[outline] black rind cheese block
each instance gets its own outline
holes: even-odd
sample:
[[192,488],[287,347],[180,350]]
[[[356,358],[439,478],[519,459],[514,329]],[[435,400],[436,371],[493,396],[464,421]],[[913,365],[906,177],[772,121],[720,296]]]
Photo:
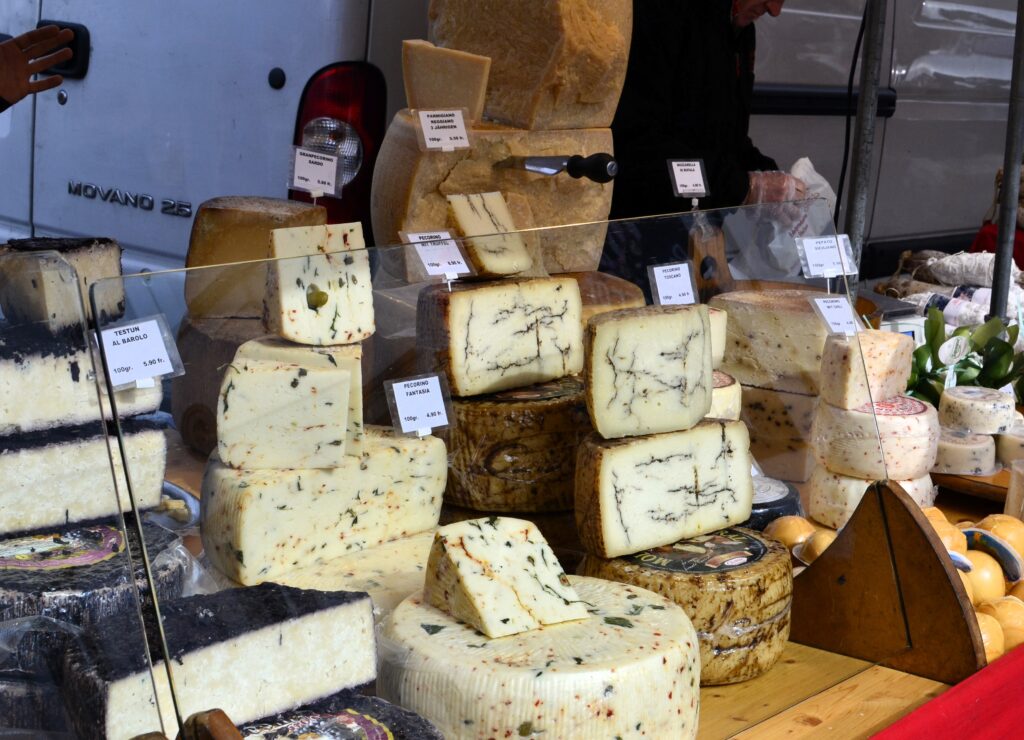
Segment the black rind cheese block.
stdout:
[[[21,618],[44,617],[56,622],[39,624],[42,629],[21,634],[16,656],[0,664],[0,671],[42,676],[51,675],[51,658],[62,650],[67,638],[78,633],[77,627],[88,627],[110,618],[127,616],[138,621],[135,593],[137,589],[147,595],[148,589],[133,521],[126,523],[135,564],[134,579],[129,574],[128,559],[118,522],[109,521],[88,525],[75,525],[50,532],[3,538],[0,542],[0,622]],[[143,523],[143,531],[154,572],[158,596],[163,600],[181,597],[188,562],[179,557],[158,557],[181,542],[176,535],[158,526]]]
[[[96,421],[79,425],[61,427],[7,435],[0,435],[0,455],[52,445],[81,442],[109,435],[116,436],[116,429],[113,423]],[[125,437],[145,431],[161,430],[166,427],[154,418],[128,417],[120,420],[121,430]],[[115,450],[114,455],[119,453]]]
[[799,493],[794,486],[786,482],[764,477],[757,476],[753,478],[754,488],[752,511],[750,518],[740,526],[759,531],[761,531],[772,521],[780,517],[790,515],[805,516]]
[[74,238],[52,237],[37,237],[33,238],[14,239],[7,242],[6,247],[19,252],[55,251],[61,253],[98,246],[119,246],[113,239],[106,237],[82,237]]
[[378,698],[364,696],[351,691],[345,691],[315,703],[244,725],[239,728],[243,738],[273,738],[306,740],[362,737],[361,732],[370,740],[383,740],[388,737],[397,740],[444,740],[443,736],[430,722],[416,714]]
[[28,732],[68,732],[70,729],[60,692],[55,683],[22,678],[18,679],[0,678],[0,736],[6,735],[6,730],[18,730]]
[[[0,362],[9,361],[21,365],[36,357],[64,357],[82,352],[86,349],[84,327],[76,326],[66,328],[54,334],[47,327],[30,324],[22,324],[15,326],[0,324]],[[81,378],[85,381],[84,372]]]

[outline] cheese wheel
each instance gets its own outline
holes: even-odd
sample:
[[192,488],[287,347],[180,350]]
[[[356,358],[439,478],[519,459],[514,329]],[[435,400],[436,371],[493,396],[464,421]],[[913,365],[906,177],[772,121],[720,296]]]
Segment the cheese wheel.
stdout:
[[633,584],[661,594],[673,600],[685,610],[698,634],[701,654],[701,685],[730,684],[750,679],[770,669],[781,655],[789,634],[792,593],[792,569],[789,551],[778,542],[742,528],[730,528],[673,544],[610,560],[587,555],[577,571],[581,574]]
[[1009,467],[1013,461],[1024,458],[1024,424],[1015,424],[1006,431],[996,436],[996,455],[998,462],[1005,466]]
[[829,530],[818,530],[806,540],[797,548],[795,553],[798,558],[805,563],[810,564],[814,562],[835,540],[837,536],[836,532]]
[[1024,523],[1016,517],[1004,514],[990,514],[979,521],[975,526],[993,534],[1005,541],[1019,556],[1024,557]]
[[1002,656],[1005,650],[1005,641],[1001,626],[998,620],[992,615],[976,611],[976,616],[982,639],[986,662],[990,663]]
[[996,470],[996,445],[992,436],[951,429],[943,426],[938,443],[935,464],[931,472],[950,474],[989,475]]
[[[808,513],[815,520],[834,529],[842,528],[849,521],[868,488],[874,482],[831,472],[823,467],[818,467],[807,484],[808,496]],[[922,477],[905,481],[896,481],[913,500],[921,507],[931,506],[935,497],[935,490],[930,475],[926,474]]]
[[939,417],[942,425],[950,428],[970,431],[981,434],[999,434],[1005,432],[1013,425],[1015,409],[1013,396],[994,389],[970,386],[957,386],[943,391],[939,405]]
[[726,343],[728,315],[725,310],[712,308],[709,307],[709,316],[710,322],[713,368],[717,369],[723,363]]
[[640,587],[591,578],[569,577],[570,583],[588,607],[590,617],[493,640],[423,602],[420,593],[407,598],[382,625],[378,640],[379,664],[377,691],[381,697],[428,718],[448,740],[524,737],[574,738],[637,737],[638,729],[649,738],[691,738],[696,736],[700,671],[698,637],[685,612],[670,600]]
[[821,366],[821,397],[823,402],[845,409],[854,409],[875,401],[884,401],[905,391],[912,365],[912,356],[915,346],[913,338],[907,335],[888,331],[865,330],[853,337],[837,334],[830,334],[826,340]]
[[725,373],[715,370],[713,374],[713,385],[711,407],[705,418],[714,418],[734,420],[740,420],[742,405],[742,392],[740,384],[733,378]]
[[939,426],[935,408],[911,397],[899,396],[893,399],[852,410],[841,409],[822,403],[816,411],[812,434],[819,462],[831,471],[863,479],[880,480],[884,479],[907,480],[924,476],[934,466],[939,434]]
[[1014,596],[1008,596],[980,604],[977,609],[978,613],[990,615],[999,622],[1003,634],[1005,651],[1013,649],[1024,642],[1024,602]]
[[782,517],[770,523],[764,530],[764,535],[780,542],[790,551],[805,541],[818,530],[812,523],[802,516],[791,515]]
[[1002,568],[997,560],[987,553],[974,549],[966,551],[966,556],[971,562],[973,567],[969,574],[975,594],[979,603],[999,598],[1005,595],[1005,582]]
[[746,528],[761,531],[773,521],[781,517],[790,516],[802,516],[804,512],[799,491],[792,485],[783,481],[761,476],[753,476],[754,490],[750,519],[740,525]]
[[482,511],[500,512],[560,511],[573,509],[576,452],[580,441],[591,431],[582,383],[577,378],[564,378],[537,385],[474,398],[453,400],[455,423],[446,436],[451,460],[445,499],[449,503]]
[[565,273],[565,277],[571,277],[576,280],[580,291],[582,306],[582,319],[584,328],[591,317],[614,310],[628,308],[639,308],[646,305],[646,300],[642,289],[636,285],[619,277],[595,271]]

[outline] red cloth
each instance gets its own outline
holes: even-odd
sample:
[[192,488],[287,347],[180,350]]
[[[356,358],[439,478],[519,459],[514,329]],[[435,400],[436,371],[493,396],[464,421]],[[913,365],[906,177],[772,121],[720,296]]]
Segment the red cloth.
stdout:
[[[973,252],[986,252],[995,253],[998,235],[998,229],[996,224],[992,223],[981,227],[968,251]],[[1024,232],[1019,227],[1015,229],[1013,260],[1017,266],[1024,269]]]
[[989,666],[956,685],[873,737],[884,740],[916,740],[923,738],[930,740],[965,740],[1005,739],[1024,737],[1024,703],[1020,700],[1024,687],[1024,645],[997,660]]

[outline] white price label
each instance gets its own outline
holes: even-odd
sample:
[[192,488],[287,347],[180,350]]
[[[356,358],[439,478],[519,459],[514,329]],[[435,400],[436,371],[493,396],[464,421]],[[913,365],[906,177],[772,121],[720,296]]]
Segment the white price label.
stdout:
[[1010,395],[1011,397],[1015,397],[1015,392],[1012,383],[1008,383],[999,389],[1000,392]]
[[676,197],[700,198],[708,195],[703,160],[668,160],[669,168]]
[[337,191],[337,178],[339,157],[300,147],[294,147],[293,170],[291,188],[311,193],[315,197],[319,197],[325,194],[335,195]]
[[428,275],[433,276],[443,276],[452,280],[459,275],[473,274],[457,244],[450,233],[446,231],[428,232],[403,233],[403,240],[413,245]]
[[447,152],[470,147],[469,137],[466,129],[463,110],[451,110],[419,111],[418,114],[423,136],[424,146],[429,150],[438,150]]
[[846,296],[827,296],[829,297],[811,298],[812,304],[822,319],[828,326],[831,333],[851,335],[858,333],[861,329],[861,323]]
[[422,436],[428,434],[432,429],[448,425],[447,399],[438,375],[430,375],[390,382],[385,385],[389,396],[394,426],[403,434],[415,433]]
[[847,235],[842,234],[837,236],[803,238],[798,241],[802,258],[804,275],[808,278],[832,278],[841,275],[856,274],[857,270],[853,259],[851,243]]
[[697,297],[693,278],[692,265],[689,261],[663,265],[655,265],[648,268],[653,297],[656,305],[685,305],[697,303]]
[[970,343],[966,336],[954,336],[942,344],[938,351],[938,359],[945,365],[955,364],[967,356],[970,352]]
[[181,374],[181,365],[176,349],[168,346],[161,317],[153,317],[101,330],[100,334],[105,354],[107,375],[115,389],[136,383],[139,387],[152,386],[151,379],[167,375]]

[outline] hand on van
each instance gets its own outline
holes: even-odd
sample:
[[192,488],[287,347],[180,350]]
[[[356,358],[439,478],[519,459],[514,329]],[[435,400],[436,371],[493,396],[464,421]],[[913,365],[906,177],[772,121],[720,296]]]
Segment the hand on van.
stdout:
[[32,81],[32,77],[71,58],[73,52],[69,47],[53,53],[53,49],[70,43],[75,35],[70,29],[61,29],[52,25],[36,29],[0,43],[0,111],[18,102],[27,95],[44,91],[60,85],[63,81],[62,76],[54,75]]

